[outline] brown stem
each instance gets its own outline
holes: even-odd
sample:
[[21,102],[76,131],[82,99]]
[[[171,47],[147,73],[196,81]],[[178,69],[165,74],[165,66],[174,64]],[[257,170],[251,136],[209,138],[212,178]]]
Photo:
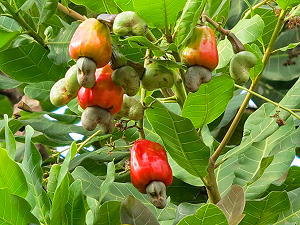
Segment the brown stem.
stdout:
[[80,14],[73,10],[66,7],[60,3],[58,3],[58,5],[57,9],[67,15],[71,17],[76,20],[84,21],[86,18],[86,17]]

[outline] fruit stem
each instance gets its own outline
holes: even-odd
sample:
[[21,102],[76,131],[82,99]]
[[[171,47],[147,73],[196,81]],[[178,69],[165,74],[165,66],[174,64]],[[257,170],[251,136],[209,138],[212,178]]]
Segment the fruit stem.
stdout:
[[[219,196],[220,196],[214,170],[216,167],[216,162],[221,153],[223,149],[229,141],[235,130],[244,112],[247,107],[252,94],[251,92],[254,90],[261,76],[262,72],[255,78],[255,79],[252,83],[242,104],[228,130],[220,144],[215,151],[211,156],[209,160],[208,168],[207,170],[208,174],[205,178],[205,185],[207,189],[209,198],[213,202],[218,202]],[[270,57],[272,48],[282,28],[284,23],[284,19],[287,12],[286,10],[282,10],[279,16],[274,30],[271,37],[268,47],[264,53],[262,61],[264,66],[263,71]],[[207,186],[207,184],[210,185],[211,186]]]
[[[142,117],[142,119],[138,121],[138,125],[139,129],[138,127],[139,135],[140,139],[145,139],[145,133],[143,127],[144,123],[144,119]],[[141,88],[141,102],[143,106],[144,104],[144,100],[146,96],[147,92],[142,86]]]

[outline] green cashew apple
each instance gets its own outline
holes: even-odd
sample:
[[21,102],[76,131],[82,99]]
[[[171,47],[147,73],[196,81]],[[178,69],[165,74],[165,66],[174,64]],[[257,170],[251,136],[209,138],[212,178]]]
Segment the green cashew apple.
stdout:
[[134,12],[132,11],[126,11],[117,15],[114,21],[113,26],[113,33],[120,36],[128,36],[130,35],[139,36],[146,35],[144,34],[148,32],[148,27],[144,20]]
[[96,63],[92,60],[86,57],[81,57],[77,60],[76,64],[78,69],[77,74],[77,78],[79,85],[84,87],[87,88],[91,88],[95,85],[96,81],[95,73],[96,69]]
[[92,107],[87,107],[83,112],[81,118],[81,120],[83,128],[89,131],[91,131],[93,130],[99,125],[103,128],[105,133],[110,132],[112,131],[113,127],[112,122],[112,118],[111,114],[107,111],[97,106],[90,106]]
[[140,80],[139,75],[135,70],[135,69],[130,66],[124,66],[120,68],[115,70],[112,74],[112,79],[114,82],[115,83],[123,88],[125,92],[128,96],[132,96],[136,95],[139,90],[140,84]]
[[148,65],[147,64],[145,72],[142,79],[142,84],[145,89],[151,91],[160,88],[170,88],[173,86],[175,77],[175,73],[174,71],[156,63],[152,63]]
[[246,51],[242,51],[234,55],[230,62],[230,74],[231,76],[237,84],[243,84],[249,80],[250,74],[250,69],[256,65],[257,63],[257,58],[252,52]]
[[71,101],[71,100],[77,96],[77,92],[75,93],[69,93],[66,89],[66,78],[61,78],[63,79],[58,80],[53,86],[50,91],[50,100],[52,104],[58,107],[65,105]]
[[185,84],[187,88],[188,91],[192,92],[196,92],[199,88],[202,83],[207,83],[211,80],[212,76],[212,74],[210,70],[205,68],[206,67],[198,66],[193,66],[189,67],[185,75]]
[[130,97],[126,95],[124,95],[123,98],[123,103],[121,111],[117,114],[117,118],[121,118],[123,117],[128,118],[128,119],[137,121],[143,118],[144,114],[144,108],[140,101],[139,101],[133,97]]
[[65,75],[65,87],[68,92],[69,93],[73,93],[77,95],[78,89],[79,91],[80,86],[77,79],[77,66],[76,64],[69,68]]

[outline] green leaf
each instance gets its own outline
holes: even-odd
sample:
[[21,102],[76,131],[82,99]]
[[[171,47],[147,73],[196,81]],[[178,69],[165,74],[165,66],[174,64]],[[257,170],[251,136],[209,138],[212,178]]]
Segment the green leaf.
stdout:
[[208,15],[213,19],[216,21],[221,22],[219,21],[225,20],[229,17],[228,16],[230,8],[231,1],[229,0],[209,0],[208,5]]
[[173,224],[178,224],[179,221],[183,218],[190,215],[194,214],[198,208],[199,209],[203,204],[204,203],[197,204],[193,204],[184,202],[180,204],[179,204],[176,211],[176,216]]
[[126,200],[122,202],[121,209],[121,220],[123,224],[130,224],[135,225],[144,224],[159,225],[159,223],[156,218],[146,206],[145,206],[138,200],[131,195],[129,196],[128,196]]
[[[37,224],[39,223],[37,219],[32,215],[30,211],[31,209],[29,204],[22,198],[18,196],[11,194],[9,190],[5,188],[5,189],[0,188],[0,193],[0,223],[4,225],[18,225]],[[0,152],[2,151],[0,148]]]
[[25,198],[28,192],[28,188],[27,184],[26,179],[21,169],[18,164],[9,157],[7,152],[4,148],[0,148],[0,188],[7,188],[7,191],[12,194],[20,197]]
[[5,16],[0,16],[0,29],[8,32],[13,32],[22,31],[22,29],[17,22],[13,19],[9,17]]
[[114,1],[119,8],[123,11],[134,11],[133,2],[132,0],[114,0]]
[[47,184],[47,193],[51,200],[53,200],[53,198],[55,191],[57,187],[58,177],[60,172],[61,166],[62,165],[55,164],[53,166],[52,164],[49,174],[49,176]]
[[14,80],[6,76],[0,74],[0,90],[9,89],[15,88],[21,85],[23,83],[18,82],[20,81]]
[[29,190],[28,194],[26,198],[32,207],[34,214],[38,219],[44,223],[48,223],[49,221],[50,205],[50,201],[42,185],[43,173],[41,166],[42,160],[40,153],[32,143],[31,141],[34,131],[30,126],[26,126],[25,131],[25,148],[24,157],[22,163],[22,168],[24,172],[27,182],[29,186]]
[[65,207],[68,202],[69,190],[69,177],[67,176],[65,176],[61,183],[57,188],[54,195],[53,199],[52,204],[50,219],[50,224],[53,225],[63,225],[68,224],[67,221],[67,216],[65,211]]
[[190,119],[195,127],[199,128],[206,124],[210,123],[220,116],[225,110],[228,103],[233,96],[234,86],[234,81],[230,77],[226,76],[216,76],[208,83],[202,84],[199,89],[196,93],[189,93],[183,107],[182,116]]
[[[244,44],[256,41],[259,36],[261,36],[264,28],[264,22],[260,16],[259,15],[255,15],[250,19],[243,19],[238,22],[231,31],[232,32],[236,35],[239,40]],[[219,63],[217,69],[223,68],[227,65],[234,54],[232,48],[231,43],[226,39],[227,40],[223,40],[218,43],[218,47]]]
[[27,44],[22,44],[17,47],[11,48],[0,52],[0,70],[7,74],[11,77],[19,81],[24,82],[38,82],[48,80],[58,80],[58,78],[63,77],[66,70],[62,67],[53,64],[47,57],[48,52],[45,48],[34,42]]
[[158,0],[154,2],[150,0],[146,0],[142,1],[138,0],[132,0],[133,2],[134,8],[139,15],[146,21],[148,25],[159,28],[169,28],[169,25],[174,25],[178,14],[183,7],[185,3],[185,0]]
[[69,43],[73,35],[79,24],[79,22],[74,22],[69,25],[66,25],[66,27],[62,28],[58,34],[55,38],[49,40],[47,44],[50,50],[50,52],[48,55],[49,58],[52,59],[55,64],[60,65],[67,65],[67,64],[71,59],[69,55],[68,50]]
[[50,91],[55,82],[52,81],[43,81],[45,82],[34,83],[27,85],[24,89],[24,93],[29,97],[36,100],[40,101],[41,105],[44,110],[53,109],[53,106],[50,101]]
[[299,0],[276,0],[277,4],[283,9],[285,9],[290,8],[299,4]]
[[222,210],[226,217],[230,225],[236,225],[240,223],[244,216],[243,213],[245,205],[245,197],[244,192],[242,187],[238,185],[232,185],[230,190],[229,191],[217,204],[218,207]]
[[202,206],[197,210],[195,214],[184,217],[178,224],[179,225],[187,225],[185,224],[194,225],[205,225],[209,224],[228,225],[226,218],[223,213],[216,205],[209,203]]
[[105,13],[103,12],[110,13],[116,13],[118,12],[115,4],[114,1],[109,1],[105,0],[101,1],[87,0],[69,0],[72,2],[78,5],[82,5],[86,7],[93,12],[100,13]]
[[268,196],[262,199],[250,201],[247,201],[246,204],[244,213],[245,215],[244,219],[241,221],[240,225],[253,224],[257,224],[261,225],[266,224],[274,224],[277,220],[279,216],[279,212],[280,213],[290,208],[290,204],[288,196],[286,192],[271,192]]
[[[292,166],[293,167],[290,167],[287,176],[286,174],[280,179],[272,183],[268,189],[266,193],[268,193],[272,191],[285,191],[289,192],[300,187],[300,180],[298,179],[297,179],[300,175],[300,167],[296,166]],[[285,179],[283,183],[282,181],[282,178]]]
[[300,46],[300,42],[296,42],[298,43],[291,43],[287,46],[274,50],[273,52],[281,51],[285,51],[296,48],[299,44]]
[[93,223],[93,224],[98,225],[108,225],[106,224],[113,225],[120,225],[120,212],[121,202],[117,201],[107,201],[101,205],[97,211],[98,220],[94,220]]
[[9,127],[8,122],[8,117],[5,113],[4,117],[5,125],[5,147],[11,159],[15,159],[16,149],[16,142],[14,136]]
[[197,134],[195,129],[192,124],[190,120],[179,116],[169,111],[159,102],[153,98],[149,97],[145,101],[147,105],[154,102],[151,108],[146,109],[146,114],[147,118],[155,131],[161,138],[167,150],[170,155],[177,163],[179,165],[190,173],[195,176],[202,177],[206,176],[206,169],[208,161],[209,153],[209,148],[202,142]]
[[289,200],[291,204],[291,208],[288,210],[281,213],[278,220],[274,225],[281,225],[292,224],[296,224],[299,222],[300,214],[300,190],[299,188],[297,189],[292,191],[288,193]]
[[81,225],[84,224],[85,220],[85,216],[84,197],[82,191],[82,184],[80,180],[76,180],[70,185],[69,190],[69,194],[67,203],[65,207],[65,211],[67,219],[67,224],[77,225]]
[[194,0],[187,0],[182,12],[180,18],[177,20],[176,25],[174,30],[175,42],[177,46],[183,46],[186,42],[191,36],[194,28],[197,23],[200,16],[200,14],[204,6],[202,3],[204,1]]
[[39,20],[39,24],[41,24],[48,20],[53,14],[55,14],[56,9],[58,4],[58,0],[34,0],[36,4],[40,14]]
[[75,141],[73,142],[72,143],[70,149],[62,164],[58,175],[57,182],[57,186],[59,187],[62,181],[63,181],[69,170],[70,161],[74,158],[77,152],[77,146]]
[[115,176],[115,167],[114,162],[109,162],[107,166],[107,173],[106,178],[102,183],[100,187],[99,201],[100,203],[108,192],[111,184],[114,182]]
[[8,32],[4,30],[0,30],[0,37],[1,35],[0,44],[0,49],[1,49],[9,45],[13,39],[14,40],[20,33],[18,32]]

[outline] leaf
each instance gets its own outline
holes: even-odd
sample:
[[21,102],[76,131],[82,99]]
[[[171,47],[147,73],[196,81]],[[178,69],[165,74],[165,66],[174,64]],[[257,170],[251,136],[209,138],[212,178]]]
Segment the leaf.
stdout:
[[217,204],[218,207],[222,210],[226,217],[230,225],[236,225],[240,223],[244,216],[243,213],[245,205],[245,197],[244,192],[242,187],[238,185],[232,185],[230,190],[229,191]]
[[209,203],[205,204],[198,209],[195,214],[184,217],[178,224],[179,225],[187,225],[185,224],[194,225],[200,225],[215,224],[222,225],[220,224],[228,225],[226,218],[223,213],[216,205]]
[[[33,224],[37,224],[39,223],[37,219],[32,215],[30,211],[31,209],[29,204],[22,198],[18,196],[11,194],[9,190],[5,188],[4,189],[0,188],[0,223],[4,225],[18,225]],[[2,151],[0,148],[0,152]]]
[[114,182],[115,176],[115,167],[114,162],[109,162],[107,166],[107,173],[106,178],[102,183],[100,187],[99,202],[101,202],[107,193],[108,193],[110,185]]
[[194,214],[198,208],[199,209],[203,204],[204,203],[197,204],[193,204],[184,202],[180,204],[179,204],[176,211],[176,216],[173,223],[174,225],[178,223],[181,219],[187,216]]
[[277,220],[279,216],[279,213],[289,209],[290,205],[287,193],[285,192],[271,192],[268,196],[262,199],[250,201],[247,201],[246,204],[244,213],[245,215],[244,219],[241,221],[240,225],[253,224],[263,225],[264,224],[274,224]]
[[291,204],[291,208],[288,210],[281,213],[278,220],[274,225],[281,225],[292,224],[296,224],[299,222],[300,214],[300,190],[299,188],[297,189],[292,191],[288,193],[289,200]]
[[225,110],[228,103],[233,96],[234,86],[234,81],[227,76],[216,76],[208,83],[201,85],[199,89],[196,93],[189,93],[184,105],[182,112],[182,116],[190,119],[195,127],[199,128],[206,124],[210,123],[220,116]]
[[161,138],[167,150],[170,155],[176,162],[179,165],[190,173],[195,176],[202,177],[206,176],[206,169],[208,161],[209,153],[209,148],[201,141],[194,128],[190,120],[179,116],[167,110],[161,103],[154,99],[148,96],[145,101],[148,106],[152,101],[152,107],[147,109],[145,114],[151,125],[155,131]]
[[44,223],[48,223],[49,221],[50,205],[50,201],[42,185],[43,173],[41,166],[42,160],[40,153],[32,143],[31,140],[34,130],[30,126],[26,126],[25,131],[25,148],[24,157],[22,163],[22,168],[29,186],[29,190],[28,194],[26,198],[32,207],[34,215],[41,221]]
[[65,207],[65,211],[67,219],[67,224],[77,225],[81,225],[84,224],[85,220],[85,216],[84,197],[82,191],[82,184],[80,180],[76,180],[70,185],[69,190],[69,194],[67,203]]
[[4,117],[5,125],[5,147],[11,159],[15,159],[16,149],[16,142],[14,136],[9,127],[8,122],[8,117],[5,113]]
[[224,20],[226,20],[228,17],[229,12],[230,8],[230,0],[211,0],[207,3],[209,3],[208,10],[208,15],[213,19],[218,22]]
[[105,0],[101,1],[87,0],[72,0],[70,1],[78,5],[82,5],[86,7],[93,12],[100,13],[105,13],[105,12],[110,14],[114,13],[118,13],[117,8],[116,10],[116,6],[114,2],[115,1],[109,1]]
[[300,175],[300,167],[296,166],[292,166],[291,168],[290,166],[288,173],[284,175],[283,176],[284,180],[285,178],[284,182],[279,182],[282,181],[282,177],[281,179],[276,181],[271,184],[266,193],[270,193],[272,191],[285,191],[289,192],[300,187],[300,180],[298,179],[297,179]]
[[300,46],[300,42],[296,42],[298,43],[291,43],[288,45],[284,47],[274,50],[273,53],[279,51],[285,51],[296,48],[299,44]]
[[58,0],[34,0],[36,4],[40,14],[39,19],[39,24],[41,24],[45,22],[53,15],[54,15],[57,8],[58,2]]
[[299,0],[276,0],[277,4],[279,5],[281,9],[285,9],[290,8],[299,4]]
[[50,220],[50,224],[53,225],[63,225],[68,224],[67,221],[67,216],[65,211],[65,207],[68,202],[69,188],[69,177],[67,176],[65,176],[60,184],[55,191],[55,193],[53,198],[51,211]]
[[166,28],[170,26],[168,25],[174,25],[178,14],[183,7],[186,1],[182,0],[158,0],[154,2],[150,0],[146,0],[142,1],[138,0],[132,0],[133,2],[134,8],[137,13],[146,21],[148,25],[159,28]]
[[[258,37],[262,34],[264,27],[264,22],[260,16],[259,15],[255,15],[250,19],[243,19],[238,22],[231,31],[232,32],[236,35],[239,40],[244,44],[256,41]],[[217,48],[218,46],[219,63],[217,69],[223,68],[227,65],[234,54],[230,43],[227,39],[219,42]]]
[[11,77],[19,81],[24,82],[39,82],[47,80],[57,80],[64,75],[66,71],[65,68],[54,65],[47,57],[48,52],[45,48],[34,42],[26,44],[22,44],[17,47],[10,48],[6,50],[0,52],[0,70]]
[[131,195],[127,197],[127,199],[122,202],[121,207],[121,222],[124,224],[130,224],[135,225],[144,224],[155,225],[159,225],[159,223],[155,217],[147,207],[142,204],[142,203]]
[[62,165],[55,164],[53,166],[52,164],[49,174],[49,176],[47,184],[47,193],[51,200],[53,200],[53,198],[55,191],[57,187],[58,177],[60,172],[61,166]]
[[80,23],[76,21],[76,22],[71,23],[70,25],[66,25],[66,27],[62,28],[56,37],[52,39],[51,38],[47,44],[47,47],[48,45],[50,51],[48,55],[48,56],[55,64],[60,65],[64,65],[66,66],[71,59],[69,55],[68,50],[69,43],[75,31]]
[[0,49],[1,49],[9,45],[13,39],[14,40],[20,33],[18,32],[8,32],[4,30],[0,30],[0,37],[1,35],[0,44]]
[[133,3],[132,0],[114,0],[114,1],[119,8],[123,11],[134,11]]
[[200,14],[204,7],[203,2],[202,0],[187,0],[184,7],[180,17],[177,21],[174,30],[173,36],[175,36],[175,42],[177,46],[184,46],[186,42],[191,36],[194,28],[197,23],[199,18],[200,18]]
[[7,191],[12,194],[20,197],[25,198],[28,192],[28,188],[27,184],[26,179],[21,169],[18,164],[9,157],[7,152],[4,148],[0,148],[0,188],[5,189],[3,188],[7,188]]
[[77,146],[75,141],[72,143],[67,155],[66,156],[62,164],[58,175],[57,182],[57,186],[59,187],[61,183],[67,174],[69,170],[70,161],[74,158],[77,153]]
[[13,19],[9,17],[5,16],[0,16],[0,29],[8,32],[15,32],[20,31],[18,32],[22,31],[22,29],[17,22]]
[[95,221],[94,219],[93,224],[98,225],[108,225],[106,224],[113,225],[120,225],[120,212],[121,202],[117,201],[107,201],[100,206],[98,211],[97,212],[98,220]]
[[45,110],[49,109],[53,109],[53,106],[50,101],[50,91],[55,82],[52,81],[46,81],[42,82],[34,83],[27,85],[24,89],[24,93],[29,97],[36,100],[40,101],[41,104],[43,109]]
[[10,78],[6,76],[0,74],[0,90],[9,89],[15,88],[21,85],[22,83],[16,80]]

